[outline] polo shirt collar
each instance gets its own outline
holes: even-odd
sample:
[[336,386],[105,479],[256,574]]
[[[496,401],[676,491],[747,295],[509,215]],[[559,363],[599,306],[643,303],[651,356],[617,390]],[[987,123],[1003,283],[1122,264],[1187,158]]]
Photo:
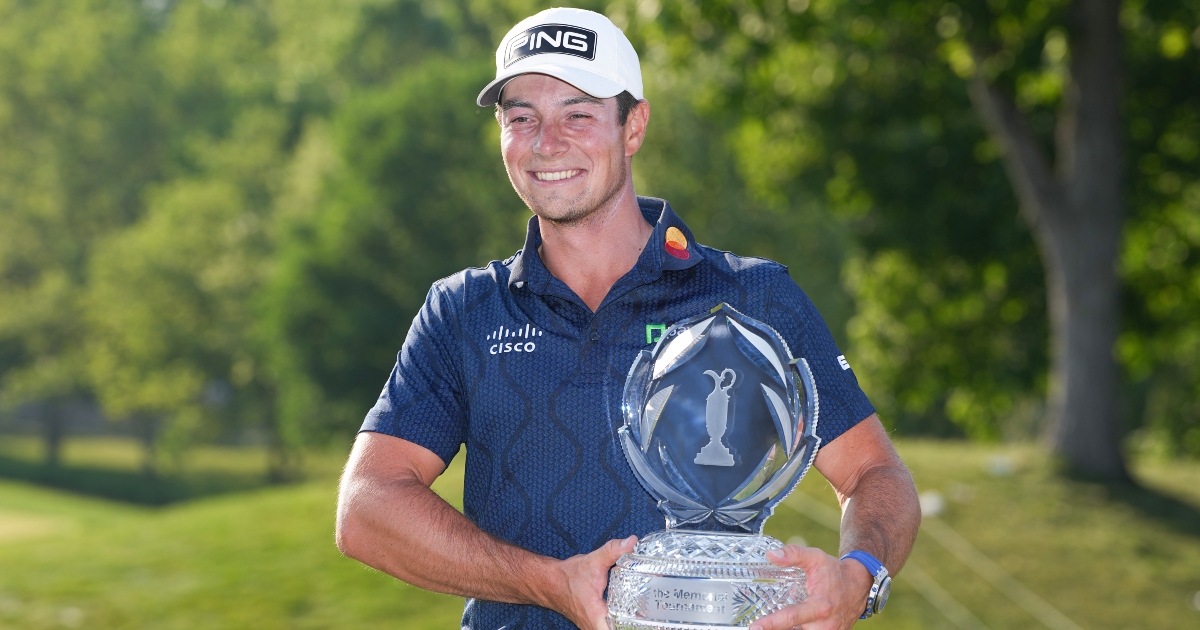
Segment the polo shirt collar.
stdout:
[[[637,200],[640,210],[647,221],[655,227],[634,268],[616,283],[605,301],[623,294],[633,286],[622,286],[634,282],[639,285],[656,280],[664,270],[673,271],[688,269],[703,260],[691,231],[664,199],[638,196]],[[514,257],[510,267],[509,289],[525,287],[538,294],[567,292],[569,297],[574,297],[564,283],[552,276],[540,258],[538,250],[542,242],[538,221],[536,216],[529,219],[524,246]]]

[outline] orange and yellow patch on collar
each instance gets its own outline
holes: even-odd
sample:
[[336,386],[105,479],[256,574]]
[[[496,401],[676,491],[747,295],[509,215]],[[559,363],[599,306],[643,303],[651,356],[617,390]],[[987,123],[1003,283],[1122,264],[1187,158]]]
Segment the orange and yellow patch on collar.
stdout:
[[690,259],[690,254],[687,249],[688,243],[687,239],[680,229],[672,226],[667,229],[665,239],[665,248],[668,253],[678,259],[685,260]]

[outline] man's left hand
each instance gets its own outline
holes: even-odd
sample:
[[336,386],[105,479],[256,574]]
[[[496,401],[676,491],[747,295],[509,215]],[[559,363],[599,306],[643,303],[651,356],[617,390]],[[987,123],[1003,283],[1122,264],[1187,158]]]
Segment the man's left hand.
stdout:
[[804,602],[773,613],[754,622],[751,630],[787,630],[793,628],[808,630],[845,630],[851,628],[865,610],[867,596],[874,580],[862,564],[854,560],[842,561],[816,548],[787,545],[783,549],[770,552],[767,558],[776,565],[801,567],[805,572],[808,597]]

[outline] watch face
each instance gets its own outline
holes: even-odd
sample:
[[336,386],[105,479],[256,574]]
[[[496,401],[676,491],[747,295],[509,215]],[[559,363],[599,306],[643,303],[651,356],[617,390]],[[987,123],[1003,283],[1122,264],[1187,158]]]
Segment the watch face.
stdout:
[[873,606],[873,613],[879,613],[884,609],[890,595],[890,589],[892,580],[891,577],[885,577],[881,584]]

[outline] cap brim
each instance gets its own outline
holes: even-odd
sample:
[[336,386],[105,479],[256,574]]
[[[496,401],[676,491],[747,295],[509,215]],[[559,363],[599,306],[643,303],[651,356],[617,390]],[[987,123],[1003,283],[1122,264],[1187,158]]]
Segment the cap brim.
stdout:
[[594,97],[607,98],[615,96],[628,89],[621,84],[607,77],[579,68],[546,64],[523,67],[497,77],[480,92],[477,98],[477,105],[489,108],[497,103],[501,92],[506,83],[520,75],[533,73],[547,75],[563,81]]

